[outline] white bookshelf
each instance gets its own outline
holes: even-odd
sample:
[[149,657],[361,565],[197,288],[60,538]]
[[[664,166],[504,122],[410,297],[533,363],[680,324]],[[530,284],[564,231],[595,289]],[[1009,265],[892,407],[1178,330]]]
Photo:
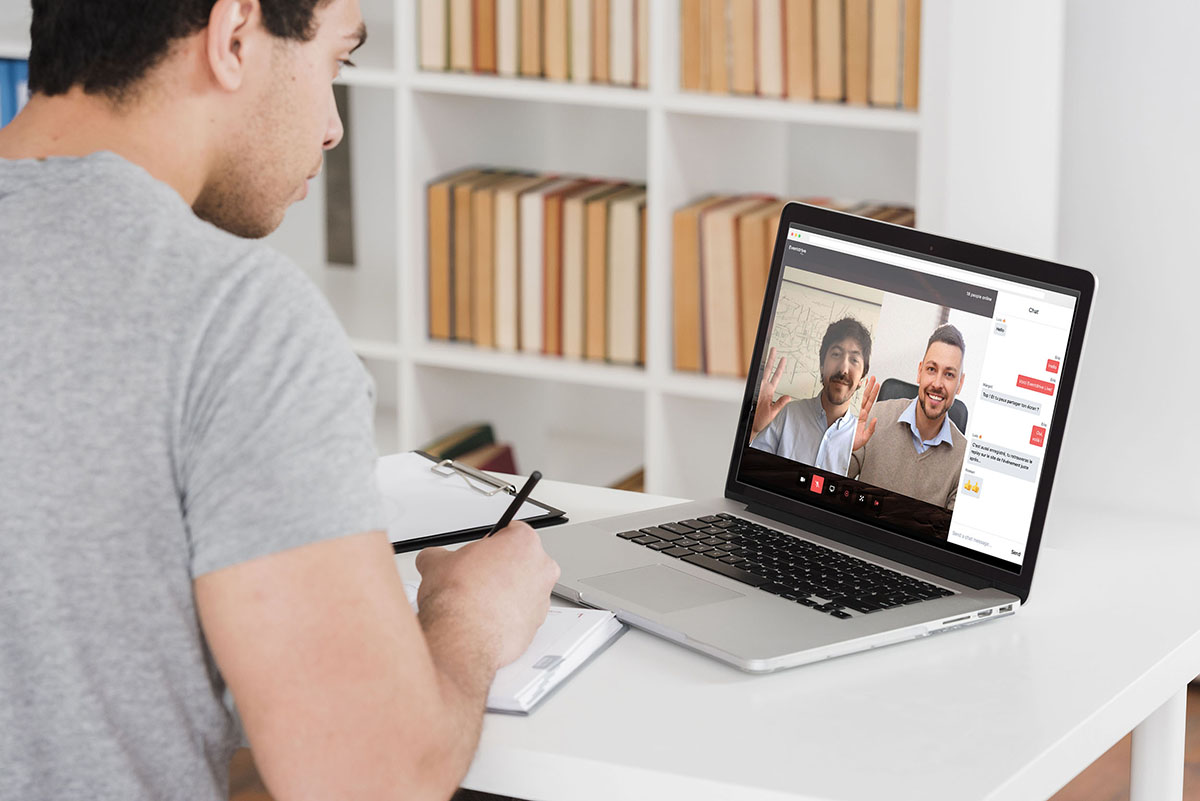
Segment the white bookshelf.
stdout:
[[[909,111],[702,94],[678,91],[678,3],[652,2],[650,87],[646,90],[417,70],[415,2],[385,1],[364,6],[371,34],[358,70],[348,70],[342,80],[352,87],[351,134],[356,182],[363,160],[371,162],[363,175],[385,213],[366,215],[356,193],[356,236],[379,245],[380,268],[369,262],[349,271],[315,262],[324,253],[321,191],[293,211],[274,239],[322,282],[378,383],[394,382],[395,405],[381,406],[380,416],[395,415],[381,446],[415,447],[454,426],[477,420],[492,421],[498,437],[515,444],[518,467],[573,481],[608,483],[644,466],[647,491],[694,498],[721,494],[745,384],[739,379],[676,373],[672,368],[671,285],[671,219],[673,211],[702,193],[743,192],[871,198],[917,205],[919,227],[1045,256],[1056,249],[1063,1],[1022,0],[994,8],[952,8],[952,0],[924,0],[921,110]],[[647,364],[640,369],[427,340],[425,184],[435,177],[474,163],[647,182]],[[995,46],[1022,40],[1021,64],[994,58]],[[379,103],[378,126],[359,125],[360,103]],[[392,195],[382,184],[394,175]]]
[[[416,67],[417,6],[412,0],[362,0],[369,40],[340,80],[348,86],[357,265],[351,269],[324,263],[324,188],[320,178],[268,241],[294,258],[326,293],[377,383],[379,403],[376,424],[381,452],[413,448],[454,426],[478,420],[492,421],[498,437],[514,444],[519,469],[570,481],[606,484],[644,466],[647,491],[684,498],[721,494],[745,384],[742,380],[677,373],[672,369],[671,226],[673,211],[699,195],[714,192],[767,192],[786,196],[829,195],[916,204],[919,228],[1051,258],[1057,249],[1064,0],[1016,0],[998,5],[923,0],[921,104],[919,112],[700,94],[678,91],[678,1],[652,1],[650,87],[646,90],[420,71]],[[585,174],[647,183],[647,364],[641,369],[427,341],[425,184],[434,177],[473,164]],[[21,56],[27,51],[27,22],[0,15],[0,55]]]

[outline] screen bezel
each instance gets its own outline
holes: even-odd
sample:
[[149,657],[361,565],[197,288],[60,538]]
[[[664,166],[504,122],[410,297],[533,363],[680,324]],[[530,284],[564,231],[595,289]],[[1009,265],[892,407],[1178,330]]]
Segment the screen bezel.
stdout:
[[[835,538],[843,530],[856,545],[875,543],[916,568],[936,571],[942,565],[1018,596],[1023,602],[1028,598],[1043,533],[1044,525],[1095,288],[1095,277],[1086,270],[925,233],[918,230],[791,201],[781,213],[757,334],[726,482],[725,497],[750,505],[768,507],[819,526],[822,534]],[[750,427],[761,366],[769,333],[775,290],[781,277],[789,228],[792,224],[886,248],[905,251],[905,255],[948,263],[956,267],[1053,288],[1077,295],[1078,301],[1068,337],[1067,347],[1058,382],[1058,397],[1051,419],[1023,562],[1016,571],[987,563],[855,518],[798,501],[738,480],[738,471]]]

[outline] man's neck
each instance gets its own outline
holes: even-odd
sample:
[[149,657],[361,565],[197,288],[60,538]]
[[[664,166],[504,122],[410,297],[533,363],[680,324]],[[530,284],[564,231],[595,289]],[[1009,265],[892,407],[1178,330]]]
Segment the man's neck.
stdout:
[[917,429],[923,441],[927,441],[931,440],[938,435],[944,424],[946,417],[946,412],[936,418],[929,418],[924,412],[919,401],[917,403],[915,418]]
[[[171,186],[191,206],[202,189],[207,166],[201,156],[205,151],[201,137],[202,125],[189,124],[195,112],[183,103],[150,109],[131,103],[129,108],[117,108],[105,98],[87,94],[77,87],[65,94],[53,96],[35,94],[24,109],[0,134],[0,158],[11,159],[46,158],[58,156],[83,156],[102,151],[110,151],[141,167],[154,177]],[[170,136],[160,135],[163,130],[173,131]]]
[[818,398],[824,410],[828,427],[834,425],[839,419],[845,415],[850,405],[850,399],[841,404],[835,405],[829,400],[823,388]]

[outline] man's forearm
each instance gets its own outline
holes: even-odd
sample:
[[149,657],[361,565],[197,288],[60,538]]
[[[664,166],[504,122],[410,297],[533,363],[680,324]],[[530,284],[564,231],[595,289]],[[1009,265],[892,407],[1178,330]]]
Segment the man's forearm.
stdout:
[[465,774],[477,747],[487,695],[495,673],[495,646],[487,632],[475,622],[438,603],[438,596],[422,600],[419,617],[437,673],[440,692],[446,714],[444,763],[458,780]]

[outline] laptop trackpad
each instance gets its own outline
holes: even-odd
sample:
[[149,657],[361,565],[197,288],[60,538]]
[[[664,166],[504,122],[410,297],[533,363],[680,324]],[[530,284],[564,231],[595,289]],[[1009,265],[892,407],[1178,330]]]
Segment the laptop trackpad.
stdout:
[[694,607],[744,596],[740,593],[730,590],[664,565],[652,565],[581,579],[581,583],[594,587],[608,594],[626,599],[641,606],[663,613],[675,612]]

